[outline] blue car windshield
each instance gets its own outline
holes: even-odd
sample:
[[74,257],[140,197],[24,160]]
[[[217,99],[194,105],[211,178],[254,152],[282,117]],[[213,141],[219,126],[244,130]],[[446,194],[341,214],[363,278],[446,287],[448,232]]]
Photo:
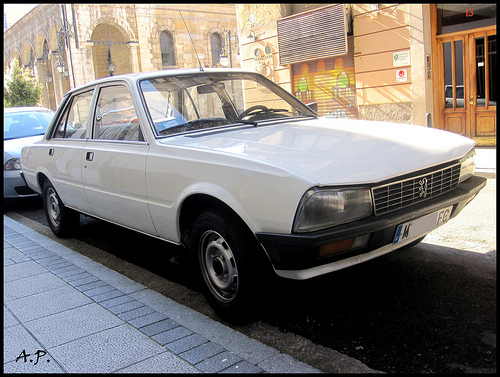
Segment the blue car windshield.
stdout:
[[31,112],[4,112],[4,140],[35,136],[44,134],[54,114],[54,111],[33,111]]

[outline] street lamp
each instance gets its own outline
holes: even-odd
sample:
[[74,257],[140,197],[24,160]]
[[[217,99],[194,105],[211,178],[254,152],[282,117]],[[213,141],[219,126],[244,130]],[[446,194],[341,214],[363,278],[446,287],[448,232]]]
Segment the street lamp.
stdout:
[[229,65],[230,61],[226,52],[224,48],[223,48],[220,55],[220,63],[223,67],[227,67]]
[[108,69],[110,73],[110,76],[113,76],[113,74],[116,68],[116,66],[113,62],[111,57],[111,53],[109,45],[108,47]]
[[[231,48],[232,48],[231,32],[229,29],[227,32],[227,36],[224,36],[224,47],[226,44],[229,48],[229,54],[227,54],[225,48],[223,47],[221,51],[220,58],[220,64],[225,67],[229,66],[231,68],[233,67],[232,58],[232,52]],[[236,36],[235,34],[235,46],[238,46],[237,34]],[[239,55],[239,47],[238,50],[237,54]]]
[[111,60],[108,67],[108,68],[110,72],[110,75],[113,76],[113,74],[116,68],[116,66]]
[[64,62],[60,59],[58,59],[55,66],[58,72],[61,76],[66,76],[68,75],[67,71],[67,67]]

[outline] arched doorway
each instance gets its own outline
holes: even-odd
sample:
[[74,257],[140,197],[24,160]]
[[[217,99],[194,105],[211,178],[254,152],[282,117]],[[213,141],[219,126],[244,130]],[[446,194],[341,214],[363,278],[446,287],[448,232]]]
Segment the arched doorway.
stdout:
[[92,51],[94,71],[96,79],[109,76],[131,72],[130,57],[130,53],[129,48],[126,42],[128,40],[119,27],[110,23],[103,23],[95,27],[91,39],[93,43]]

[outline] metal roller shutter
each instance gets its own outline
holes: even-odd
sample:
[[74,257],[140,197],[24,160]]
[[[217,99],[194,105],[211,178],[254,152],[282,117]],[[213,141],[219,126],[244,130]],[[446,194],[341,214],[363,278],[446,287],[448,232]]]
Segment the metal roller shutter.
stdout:
[[279,56],[281,65],[289,64],[316,59],[347,54],[347,30],[345,10],[343,4],[337,4],[315,9],[311,11],[283,18],[277,21]]

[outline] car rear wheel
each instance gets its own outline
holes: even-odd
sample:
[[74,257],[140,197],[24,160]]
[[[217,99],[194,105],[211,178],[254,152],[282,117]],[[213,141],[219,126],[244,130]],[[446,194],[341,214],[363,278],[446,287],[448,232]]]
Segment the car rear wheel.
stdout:
[[49,226],[54,234],[60,237],[68,237],[74,234],[79,224],[79,213],[65,206],[61,200],[55,189],[49,180],[45,180],[43,187],[43,200],[44,210]]
[[256,276],[263,276],[256,268],[264,269],[263,264],[257,262],[261,255],[261,251],[250,233],[244,226],[241,221],[228,210],[218,210],[201,213],[195,220],[191,235],[191,247],[203,279],[205,296],[214,309],[224,318],[231,321],[245,320],[252,304],[256,297],[255,293],[259,291],[258,286],[261,282]]

